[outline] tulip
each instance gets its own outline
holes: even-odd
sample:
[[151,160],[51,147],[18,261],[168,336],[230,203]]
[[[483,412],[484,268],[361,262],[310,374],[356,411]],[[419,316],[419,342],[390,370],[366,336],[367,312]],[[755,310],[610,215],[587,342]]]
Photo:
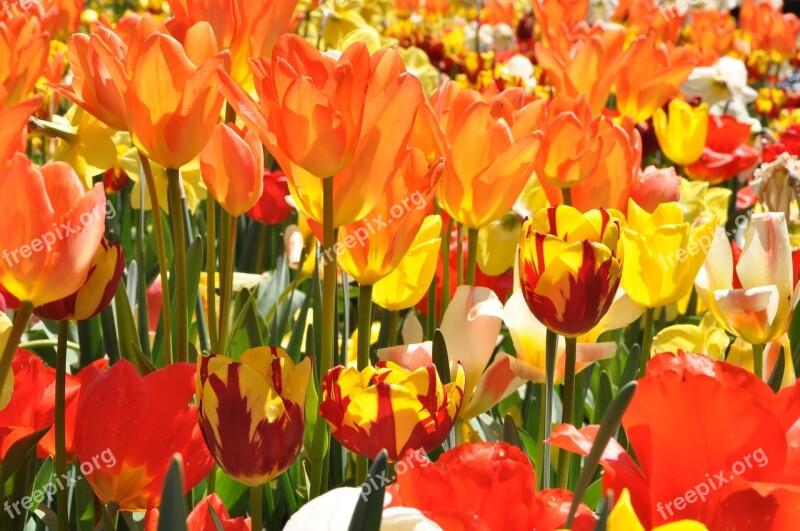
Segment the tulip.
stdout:
[[0,20],[0,91],[3,95],[0,104],[0,110],[25,99],[30,96],[46,65],[49,54],[50,40],[50,35],[42,30],[40,21],[34,17],[17,16],[6,21]]
[[534,160],[542,140],[541,133],[534,131],[528,118],[536,109],[532,106],[523,106],[520,89],[509,89],[500,93],[488,91],[484,94],[470,89],[461,89],[452,81],[441,86],[430,99],[445,132],[447,145],[445,168],[438,197],[443,208],[456,220],[471,229],[478,229],[500,218],[510,210],[532,173]]
[[669,5],[661,5],[651,0],[629,0],[630,4],[628,8],[627,21],[630,25],[630,31],[635,35],[642,35],[652,32],[663,42],[676,42],[689,12],[687,6],[676,3]]
[[252,208],[246,213],[249,218],[268,225],[275,225],[280,223],[286,219],[293,210],[291,206],[287,203],[286,198],[289,194],[287,179],[284,173],[280,171],[271,171],[264,168],[263,175],[262,194],[260,198]]
[[[168,169],[178,169],[196,157],[208,141],[219,118],[222,101],[214,76],[217,69],[227,59],[227,52],[196,58],[203,44],[202,38],[187,42],[187,49],[193,54],[191,59],[182,45],[171,36],[160,33],[154,33],[138,44],[140,48],[134,62],[128,65],[130,80],[124,94],[125,99],[126,121],[134,145],[150,159]],[[153,72],[161,72],[159,76],[154,77]]]
[[635,40],[630,47],[616,83],[616,96],[617,108],[621,114],[631,116],[635,123],[644,122],[659,108],[675,95],[696,64],[691,58],[680,58],[673,47],[669,45],[656,43],[656,35],[651,33]]
[[[614,501],[614,506],[608,517],[607,524],[608,531],[644,531],[645,529],[635,512],[630,499],[630,492],[624,488],[619,499]],[[663,526],[656,526],[651,531],[708,531],[708,528],[695,520],[679,520]]]
[[733,178],[743,172],[751,169],[757,162],[761,154],[758,149],[747,144],[751,131],[751,124],[740,122],[729,116],[709,116],[708,133],[705,146],[699,159],[695,162],[685,167],[686,174],[693,179],[708,181],[711,184],[718,184]]
[[679,203],[663,203],[657,206],[652,215],[630,200],[628,210],[627,226],[621,230],[621,237],[625,267],[622,273],[621,286],[635,302],[647,308],[655,308],[675,302],[689,292],[711,244],[716,223],[713,219],[693,227],[683,220],[683,212]]
[[[115,503],[121,511],[143,511],[159,502],[169,465],[176,453],[180,455],[182,461],[185,492],[188,492],[208,474],[214,462],[204,442],[198,425],[196,405],[190,405],[195,393],[195,365],[188,363],[174,363],[142,377],[128,360],[120,360],[83,390],[75,421],[75,453],[81,464],[101,455],[113,457],[84,477],[103,504]],[[169,433],[165,432],[165,425],[170,427]]]
[[[750,522],[760,530],[777,531],[790,528],[800,515],[800,495],[796,489],[800,482],[795,464],[797,436],[791,428],[798,421],[798,410],[789,405],[797,400],[797,386],[776,393],[749,372],[721,361],[715,361],[703,355],[664,353],[650,360],[646,376],[638,381],[636,392],[621,421],[640,466],[613,438],[599,460],[606,472],[602,480],[604,492],[612,491],[615,499],[620,499],[624,489],[629,490],[631,503],[645,530],[683,519],[694,519],[712,529],[734,529],[743,522]],[[550,442],[565,450],[588,456],[599,426],[575,427],[563,425],[556,428]]]
[[413,242],[395,269],[376,283],[373,288],[373,301],[380,306],[391,311],[398,311],[413,307],[424,297],[435,274],[441,243],[441,217],[437,215],[432,215],[425,218]]
[[4,110],[4,101],[2,93],[0,93],[0,121],[4,124],[0,131],[0,175],[15,151],[24,150],[23,133],[23,127],[26,125],[31,114],[33,114],[41,102],[42,97],[38,96],[10,106]]
[[661,203],[677,202],[684,196],[681,192],[681,180],[677,175],[673,167],[661,168],[649,166],[643,170],[639,171],[636,179],[631,182],[630,197],[634,202],[648,212],[652,213]]
[[322,383],[320,414],[330,425],[333,437],[348,450],[369,458],[375,458],[382,449],[387,449],[389,461],[395,462],[402,458],[406,451],[420,449],[429,452],[442,445],[452,428],[461,406],[464,393],[464,372],[461,366],[457,368],[454,381],[446,385],[441,383],[435,366],[431,364],[410,372],[393,363],[382,361],[373,367],[369,366],[359,372],[353,368],[335,367],[326,374]]
[[585,19],[589,11],[590,4],[589,0],[569,0],[565,1],[553,0],[533,0],[532,5],[535,16],[545,30],[560,27],[563,22],[567,28],[571,28]]
[[[792,354],[788,334],[784,334],[777,340],[765,345],[762,352],[760,364],[763,373],[762,380],[768,382],[774,378],[775,382],[780,382],[780,389],[785,389],[796,385],[797,378],[792,359]],[[741,338],[737,337],[730,346],[725,362],[754,373],[757,364],[755,357],[760,349],[745,341]],[[782,375],[774,374],[782,357],[783,362]],[[720,330],[724,334],[724,329],[715,321]],[[709,314],[713,320],[713,315]]]
[[786,332],[800,293],[794,286],[792,272],[791,250],[788,232],[783,213],[772,212],[753,215],[746,231],[744,247],[735,261],[724,228],[719,227],[695,283],[699,295],[720,323],[731,333],[754,345],[760,345],[776,340]]
[[707,312],[698,325],[688,324],[679,324],[663,328],[653,339],[651,350],[647,355],[650,357],[659,353],[685,351],[683,352],[703,353],[716,360],[724,360],[730,341],[724,329],[718,322],[711,312]]
[[[213,493],[200,500],[194,507],[186,519],[186,531],[208,531],[212,530],[227,531],[251,531],[251,519],[242,517],[231,518],[223,501],[218,494]],[[158,531],[160,512],[159,508],[149,508],[145,516],[144,525],[144,531]],[[221,527],[217,527],[217,520]]]
[[[711,187],[707,181],[692,181],[681,178],[679,190],[681,204],[686,221],[693,222],[701,218],[708,218],[715,217],[719,225],[726,225],[728,218],[728,210],[732,191],[723,187]],[[741,214],[735,220],[738,230],[742,230],[741,224],[749,218]],[[736,209],[743,209],[738,204]]]
[[240,130],[235,125],[219,124],[214,127],[210,140],[200,154],[201,175],[210,193],[222,207],[233,216],[239,216],[251,209],[257,202],[263,192],[263,150],[256,134],[250,131]]
[[757,0],[745,0],[742,4],[740,12],[740,27],[745,41],[749,43],[751,49],[766,51],[769,55],[769,60],[774,63],[779,64],[791,56],[795,49],[797,32],[800,26],[800,22],[794,13],[782,13],[782,4],[773,5],[772,2]]
[[114,132],[107,126],[77,105],[73,105],[63,118],[59,116],[53,117],[53,122],[47,122],[43,120],[36,120],[36,125],[48,134],[58,137],[58,143],[54,156],[54,160],[65,162],[69,164],[83,180],[87,190],[93,186],[93,178],[109,169],[117,162],[118,150],[113,138]]
[[731,49],[736,28],[736,19],[727,11],[721,11],[714,9],[694,9],[692,13],[690,28],[691,39],[702,52],[712,53],[716,56],[723,56]]
[[527,220],[523,225],[520,237],[519,263],[522,292],[532,313],[551,330],[567,337],[575,337],[591,330],[600,320],[612,303],[621,278],[622,264],[616,253],[619,234],[619,222],[602,209],[583,214],[571,207],[563,205],[539,211],[533,220]]
[[668,107],[669,114],[658,108],[653,115],[653,124],[659,145],[664,154],[673,162],[680,165],[688,165],[698,160],[701,155],[706,141],[708,126],[708,104],[703,104],[694,108],[687,103],[673,98]]
[[197,359],[197,380],[198,418],[207,445],[220,467],[232,478],[251,487],[261,487],[289,468],[295,460],[302,445],[305,426],[304,412],[306,392],[311,372],[311,359],[306,358],[296,366],[285,351],[276,347],[257,347],[244,352],[238,362],[222,355],[202,356]]
[[[521,450],[504,442],[480,442],[469,444],[461,444],[443,453],[436,462],[424,467],[404,467],[405,472],[397,475],[397,481],[387,489],[392,498],[391,505],[418,509],[444,529],[482,529],[491,530],[514,529],[530,529],[554,531],[565,527],[572,501],[572,493],[561,489],[547,489],[536,492],[536,474],[527,455]],[[572,528],[578,530],[592,529],[596,518],[585,504],[579,503]]]

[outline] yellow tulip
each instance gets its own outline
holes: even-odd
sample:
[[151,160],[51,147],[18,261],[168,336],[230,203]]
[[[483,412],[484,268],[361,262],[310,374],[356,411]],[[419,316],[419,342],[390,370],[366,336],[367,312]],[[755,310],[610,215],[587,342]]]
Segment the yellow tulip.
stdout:
[[672,161],[680,165],[687,165],[697,161],[700,157],[706,142],[708,123],[708,105],[704,103],[697,107],[693,107],[684,101],[673,99],[668,106],[669,115],[662,109],[657,109],[653,116],[653,124],[659,145],[664,154]]
[[685,221],[681,205],[674,202],[660,204],[651,215],[630,199],[628,211],[627,225],[621,232],[624,264],[621,286],[635,302],[647,308],[654,308],[675,302],[689,291],[711,245],[716,224],[714,219],[693,227]]
[[477,264],[483,273],[490,276],[497,276],[502,274],[514,267],[517,246],[519,242],[519,234],[521,227],[521,219],[517,214],[509,213],[500,220],[494,221],[478,230]]
[[723,225],[727,223],[729,201],[732,193],[729,189],[718,187],[710,187],[707,181],[691,181],[681,177],[680,188],[680,201],[686,221],[692,222],[700,218],[708,218],[715,217],[718,224]]
[[[644,531],[645,529],[634,511],[630,498],[630,494],[628,489],[623,489],[620,499],[615,502],[614,507],[609,515],[607,526],[607,531]],[[654,527],[652,531],[707,531],[707,527],[702,523],[692,520],[680,520],[663,525]]]
[[[796,374],[791,355],[791,351],[788,335],[784,334],[777,340],[767,344],[763,351],[763,381],[768,382],[771,378],[783,349],[784,365],[784,370],[781,381],[781,389],[793,386],[796,382]],[[740,338],[736,338],[732,345],[725,361],[754,373],[753,346]]]
[[684,324],[675,325],[662,329],[653,339],[650,356],[664,352],[676,353],[680,350],[687,352],[705,354],[716,360],[722,360],[730,341],[723,327],[719,325],[711,312],[705,314],[703,318],[698,325]]
[[[8,371],[4,382],[0,382],[0,411],[6,407],[11,400],[13,389],[13,371]],[[0,353],[4,350],[8,339],[11,333],[12,325],[11,321],[4,312],[0,311]]]
[[373,288],[373,301],[380,306],[392,311],[396,311],[412,307],[419,302],[427,292],[436,270],[440,248],[442,220],[437,214],[426,217],[410,248],[398,266],[390,273],[375,284]]

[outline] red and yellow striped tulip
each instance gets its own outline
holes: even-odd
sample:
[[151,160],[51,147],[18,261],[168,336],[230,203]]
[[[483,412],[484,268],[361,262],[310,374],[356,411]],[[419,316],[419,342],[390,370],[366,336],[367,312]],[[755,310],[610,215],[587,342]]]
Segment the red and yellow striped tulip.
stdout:
[[465,379],[464,372],[459,364],[454,381],[446,385],[442,384],[434,365],[430,364],[411,372],[391,362],[381,361],[374,367],[370,366],[359,372],[356,368],[333,367],[323,379],[320,415],[330,423],[333,437],[347,449],[369,458],[375,458],[382,449],[387,449],[389,461],[399,461],[407,450],[423,449],[428,452],[440,446],[448,435],[455,421],[462,403]]
[[552,330],[566,337],[574,337],[587,333],[596,325],[611,306],[621,278],[622,262],[617,256],[617,245],[619,237],[619,222],[604,209],[593,210],[583,214],[572,207],[562,205],[539,211],[534,218],[523,223],[520,240],[519,265],[521,288],[527,304],[536,318]]
[[197,390],[199,424],[209,449],[221,468],[232,478],[251,487],[263,485],[282,473],[294,462],[302,446],[305,423],[304,412],[306,393],[311,373],[311,359],[307,358],[295,365],[285,351],[276,347],[258,347],[245,351],[238,362],[221,355],[198,357]]

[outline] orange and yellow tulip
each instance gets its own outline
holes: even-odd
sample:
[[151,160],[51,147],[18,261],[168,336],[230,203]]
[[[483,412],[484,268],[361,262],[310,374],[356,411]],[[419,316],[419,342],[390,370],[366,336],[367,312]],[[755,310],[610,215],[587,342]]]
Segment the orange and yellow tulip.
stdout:
[[242,215],[252,208],[259,200],[263,191],[263,149],[257,135],[251,131],[240,129],[233,124],[219,124],[214,127],[210,140],[200,153],[200,164],[201,174],[209,192],[224,209],[233,216]]
[[497,220],[510,210],[532,173],[534,161],[543,136],[531,126],[535,124],[528,118],[535,110],[531,105],[523,106],[523,92],[519,89],[508,89],[502,92],[487,88],[483,93],[470,89],[462,89],[454,82],[447,82],[441,86],[431,98],[431,103],[436,111],[446,136],[447,148],[445,167],[438,196],[441,205],[452,217],[469,228],[477,229]]
[[800,21],[794,13],[782,13],[782,5],[775,6],[771,0],[745,0],[742,4],[739,18],[741,31],[751,50],[762,50],[768,53],[770,62],[779,63],[791,57],[795,49],[797,35],[800,28]]
[[307,388],[311,373],[311,358],[306,358],[296,366],[285,351],[276,347],[259,347],[250,349],[243,354],[238,362],[222,355],[200,356],[197,362],[197,391],[199,423],[210,451],[226,474],[238,481],[252,487],[264,485],[287,469],[294,462],[302,446],[305,423],[304,409]]
[[617,255],[617,245],[619,237],[619,222],[603,209],[593,210],[584,214],[572,207],[562,205],[539,211],[533,219],[524,221],[520,236],[519,267],[522,292],[531,311],[537,319],[550,329],[566,337],[575,337],[589,332],[600,320],[612,304],[621,279],[622,264]]
[[461,406],[464,389],[464,371],[458,366],[454,380],[446,385],[441,383],[435,365],[429,364],[411,372],[391,362],[381,361],[375,366],[369,366],[360,372],[354,368],[335,367],[326,374],[322,383],[320,414],[330,425],[333,437],[349,450],[369,458],[375,458],[382,449],[387,449],[389,460],[394,462],[402,458],[406,451],[422,449],[428,453],[442,444],[452,428]]
[[571,28],[580,22],[586,19],[589,10],[590,0],[533,0],[531,3],[537,21],[541,24],[545,31],[551,28],[557,28],[564,24],[567,28]]
[[0,129],[0,172],[1,174],[15,151],[23,151],[25,146],[23,140],[24,128],[28,121],[28,118],[34,113],[41,102],[42,97],[40,96],[11,105],[5,109],[2,91],[0,91],[0,121],[3,125]]
[[67,164],[56,162],[38,168],[24,154],[16,153],[5,171],[0,171],[0,197],[4,198],[5,207],[0,210],[0,226],[8,228],[0,236],[0,247],[3,251],[0,267],[0,283],[18,299],[38,306],[67,297],[83,286],[105,229],[105,197],[102,184],[98,183],[88,192],[84,191],[83,182]]
[[23,16],[18,16],[6,21],[0,20],[0,93],[4,93],[4,99],[0,102],[6,106],[19,102],[30,96],[46,65],[49,55],[50,36],[42,30],[40,22],[37,18],[30,18]]
[[731,48],[736,28],[736,20],[729,12],[712,9],[693,9],[689,28],[692,41],[702,53],[712,53],[718,57],[726,54]]

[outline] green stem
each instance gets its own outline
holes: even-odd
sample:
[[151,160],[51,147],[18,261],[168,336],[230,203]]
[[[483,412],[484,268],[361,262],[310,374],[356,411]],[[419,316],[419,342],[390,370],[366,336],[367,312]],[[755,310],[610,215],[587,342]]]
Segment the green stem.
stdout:
[[475,286],[475,278],[477,262],[477,249],[478,229],[472,228],[468,228],[468,247],[467,270],[467,274],[466,283],[471,286]]
[[11,331],[1,357],[0,358],[0,393],[7,380],[9,375],[14,354],[23,334],[26,329],[34,308],[31,302],[22,301],[19,308],[16,313]]
[[544,433],[540,444],[544,452],[542,461],[543,489],[549,488],[550,484],[550,451],[549,446],[544,443],[550,436],[552,425],[552,416],[554,387],[555,364],[558,345],[558,335],[548,328],[546,338],[546,389],[544,419]]
[[547,446],[542,442],[546,439],[545,432],[545,428],[546,408],[548,404],[546,400],[547,387],[546,383],[541,385],[539,397],[539,407],[537,437],[537,442],[538,446],[535,459],[535,470],[538,476],[538,490],[544,489],[544,479],[546,475],[544,465],[544,457],[547,452]]
[[250,500],[251,522],[251,529],[254,531],[260,531],[263,529],[262,508],[262,498],[263,486],[259,486],[257,487],[250,487]]
[[140,151],[139,156],[142,169],[146,182],[151,205],[157,248],[157,254],[162,290],[162,314],[163,336],[165,363],[170,365],[173,361],[172,349],[171,300],[169,285],[168,270],[164,230],[162,221],[160,204],[153,174],[149,159]]
[[221,214],[224,230],[227,229],[227,234],[223,234],[225,240],[222,244],[222,249],[225,254],[220,277],[220,312],[219,335],[219,349],[224,352],[227,348],[230,323],[230,317],[233,287],[233,278],[235,258],[235,248],[237,228],[237,217],[232,216],[223,210]]
[[463,285],[463,273],[464,269],[463,250],[463,225],[460,223],[456,223],[457,239],[457,247],[456,270],[456,278],[457,286]]
[[644,319],[640,371],[640,377],[645,376],[647,364],[650,358],[650,354],[653,332],[653,325],[655,308],[648,308],[645,313]]
[[388,346],[395,346],[397,343],[399,320],[400,316],[398,310],[389,311],[388,329]]
[[[39,348],[54,347],[58,346],[58,340],[42,339],[40,340],[34,340],[21,343],[18,345],[20,349],[21,348],[28,350],[33,350]],[[79,352],[81,351],[81,346],[78,344],[73,342],[67,341],[65,346],[69,349]]]
[[[372,293],[373,289],[371,285],[359,286],[358,317],[358,333],[357,356],[358,370],[360,371],[366,368],[370,365],[370,358],[371,315]],[[356,455],[356,471],[355,484],[360,485],[366,478],[368,467],[368,461],[367,457],[360,455]]]
[[571,189],[572,188],[564,188],[561,190],[563,199],[563,204],[567,206],[572,206]]
[[[67,352],[67,341],[69,329],[69,320],[61,320],[58,324],[58,344],[56,352],[56,373],[55,436],[55,458],[56,472],[59,477],[66,477],[66,434],[65,403]],[[64,489],[57,489],[57,516],[59,529],[69,529],[68,508],[68,491]]]
[[188,336],[189,318],[188,291],[186,271],[186,242],[183,211],[181,201],[183,194],[180,172],[178,169],[167,169],[169,203],[172,226],[174,254],[177,318],[177,360],[182,363],[188,360]]
[[207,211],[207,229],[206,248],[207,252],[206,261],[206,271],[207,287],[206,294],[208,313],[209,332],[211,345],[213,352],[219,353],[219,343],[217,333],[216,292],[216,202],[213,197],[209,194],[206,205]]
[[[565,373],[562,400],[562,423],[573,424],[573,412],[575,397],[576,346],[578,340],[574,337],[565,337],[566,348],[565,365]],[[568,489],[569,466],[571,454],[563,450],[559,454],[557,473],[557,480],[556,484],[558,488]]]
[[445,226],[443,226],[443,231],[441,243],[441,252],[443,269],[442,272],[442,290],[441,294],[442,298],[441,307],[441,315],[443,315],[450,301],[450,271],[449,264],[450,246],[453,220],[450,218]]
[[763,354],[765,346],[764,344],[752,344],[753,356],[753,361],[754,373],[761,381],[763,378]]

